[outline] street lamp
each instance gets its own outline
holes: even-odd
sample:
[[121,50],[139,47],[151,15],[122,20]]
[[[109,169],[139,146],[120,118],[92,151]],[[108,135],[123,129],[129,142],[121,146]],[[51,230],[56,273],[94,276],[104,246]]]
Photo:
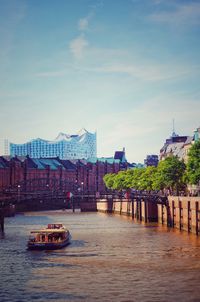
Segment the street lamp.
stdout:
[[82,195],[81,198],[83,202],[83,192],[84,186],[84,182],[81,182],[81,191]]
[[17,187],[18,199],[18,203],[20,199],[20,190],[21,186],[19,184]]

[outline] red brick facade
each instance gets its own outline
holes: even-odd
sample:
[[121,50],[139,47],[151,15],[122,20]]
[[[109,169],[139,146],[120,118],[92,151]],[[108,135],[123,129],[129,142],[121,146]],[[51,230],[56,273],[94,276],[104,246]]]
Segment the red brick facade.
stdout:
[[[31,180],[37,180],[42,179],[51,189],[51,180],[62,181],[70,182],[74,184],[78,187],[85,193],[94,193],[98,192],[102,193],[107,192],[103,181],[103,176],[108,173],[117,173],[120,169],[120,162],[115,162],[111,163],[98,161],[94,163],[87,162],[82,160],[74,162],[66,160],[61,160],[57,158],[53,159],[39,159],[35,160],[28,157],[24,158],[10,158],[0,157],[0,190],[5,189],[11,187],[15,187],[22,183],[31,183]],[[37,186],[34,185],[34,189],[37,190]],[[41,166],[41,161],[44,166]]]

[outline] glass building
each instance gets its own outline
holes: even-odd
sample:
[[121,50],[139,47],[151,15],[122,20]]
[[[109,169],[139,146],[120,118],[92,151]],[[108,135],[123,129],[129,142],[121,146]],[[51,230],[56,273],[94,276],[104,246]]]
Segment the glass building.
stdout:
[[18,156],[24,156],[28,155],[32,158],[49,157],[58,157],[61,159],[87,159],[92,157],[96,157],[97,153],[96,146],[96,133],[89,133],[86,129],[82,129],[78,134],[74,135],[70,135],[61,133],[57,136],[55,140],[51,141],[46,140],[38,138],[30,141],[23,144],[18,144],[10,143],[10,155],[13,156],[17,155]]

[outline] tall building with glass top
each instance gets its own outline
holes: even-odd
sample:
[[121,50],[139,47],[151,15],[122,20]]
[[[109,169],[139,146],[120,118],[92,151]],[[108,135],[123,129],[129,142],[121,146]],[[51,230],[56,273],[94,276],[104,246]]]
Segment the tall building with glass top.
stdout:
[[62,159],[86,159],[97,156],[96,143],[96,133],[91,133],[86,130],[87,129],[83,129],[76,134],[72,135],[61,133],[57,136],[55,140],[51,141],[46,140],[38,138],[25,143],[21,144],[10,143],[10,155],[13,156],[17,155],[18,156],[29,156],[32,158],[58,157]]

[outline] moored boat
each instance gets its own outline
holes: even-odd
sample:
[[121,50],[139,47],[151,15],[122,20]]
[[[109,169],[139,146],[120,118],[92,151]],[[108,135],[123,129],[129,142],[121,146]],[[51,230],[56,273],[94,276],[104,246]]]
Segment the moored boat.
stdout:
[[27,248],[30,250],[51,250],[58,249],[62,248],[66,246],[70,243],[70,240],[71,236],[69,230],[67,230],[61,223],[58,223],[54,224],[48,224],[47,228],[43,228],[45,229],[31,231],[31,234],[27,244]]

